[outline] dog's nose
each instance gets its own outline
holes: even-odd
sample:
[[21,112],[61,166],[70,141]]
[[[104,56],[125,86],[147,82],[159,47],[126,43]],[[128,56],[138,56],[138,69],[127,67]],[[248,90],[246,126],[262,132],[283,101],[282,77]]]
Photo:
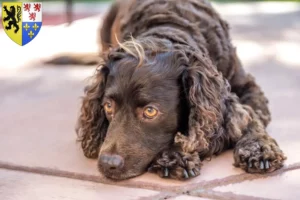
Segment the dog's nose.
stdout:
[[103,167],[108,170],[120,169],[122,168],[124,164],[124,159],[120,156],[115,154],[109,155],[111,154],[101,154],[99,160],[101,168],[102,167]]

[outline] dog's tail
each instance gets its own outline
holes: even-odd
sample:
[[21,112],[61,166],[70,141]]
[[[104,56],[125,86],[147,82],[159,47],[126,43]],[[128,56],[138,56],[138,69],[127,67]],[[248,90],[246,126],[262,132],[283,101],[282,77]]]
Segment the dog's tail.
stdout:
[[55,56],[44,62],[45,64],[62,65],[96,65],[100,64],[101,60],[101,58],[98,53],[63,53],[65,54],[60,54]]

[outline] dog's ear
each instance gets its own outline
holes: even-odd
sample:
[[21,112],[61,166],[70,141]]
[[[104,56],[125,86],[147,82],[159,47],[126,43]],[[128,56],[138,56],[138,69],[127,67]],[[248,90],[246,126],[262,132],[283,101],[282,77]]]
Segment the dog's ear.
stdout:
[[221,75],[213,65],[209,59],[203,56],[195,57],[195,56],[190,59],[188,64],[182,75],[182,83],[188,109],[189,107],[188,126],[187,135],[185,135],[178,133],[175,138],[175,143],[179,144],[184,152],[192,152],[196,151],[201,152],[205,152],[209,147],[209,139],[214,136],[222,119],[221,103],[222,99],[222,87],[223,80]]
[[105,66],[101,66],[96,72],[96,74],[92,77],[91,82],[85,89],[85,95],[83,98],[79,117],[77,123],[76,131],[78,136],[78,140],[81,142],[81,146],[83,150],[85,156],[91,158],[97,158],[100,147],[103,142],[105,138],[107,129],[109,124],[108,120],[106,118],[104,110],[101,105],[104,94],[105,87],[107,76],[110,70]]

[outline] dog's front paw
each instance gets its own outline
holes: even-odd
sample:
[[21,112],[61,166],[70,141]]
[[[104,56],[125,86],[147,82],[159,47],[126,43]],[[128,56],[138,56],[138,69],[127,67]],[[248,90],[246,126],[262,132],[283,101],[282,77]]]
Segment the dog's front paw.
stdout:
[[234,153],[234,158],[235,162],[234,165],[243,169],[247,172],[252,173],[261,173],[272,172],[282,167],[283,163],[286,158],[274,139],[265,136],[254,140],[242,140],[238,142],[235,148]]
[[187,179],[198,176],[200,173],[201,162],[198,153],[192,154],[182,155],[181,153],[174,151],[169,151],[171,150],[167,151],[164,151],[154,160],[149,168],[149,171],[152,172],[157,173],[160,177],[178,179],[182,180],[183,179]]

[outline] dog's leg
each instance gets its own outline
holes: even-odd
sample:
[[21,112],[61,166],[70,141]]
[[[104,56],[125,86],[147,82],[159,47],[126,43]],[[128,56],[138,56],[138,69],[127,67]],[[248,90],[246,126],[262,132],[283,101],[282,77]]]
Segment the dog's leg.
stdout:
[[162,151],[154,160],[149,168],[149,171],[152,172],[157,173],[160,177],[178,179],[186,179],[194,177],[199,175],[200,173],[201,162],[199,156],[200,155],[196,152],[192,153],[186,153],[174,146],[168,150]]
[[247,172],[252,173],[260,173],[271,172],[282,167],[283,163],[286,158],[275,140],[267,134],[263,127],[263,126],[259,120],[253,120],[248,126],[247,130],[244,130],[244,134],[241,138],[237,143],[234,150],[234,161],[235,161],[234,165],[243,169]]
[[271,172],[282,167],[283,163],[286,158],[276,142],[266,131],[262,121],[253,109],[247,105],[241,105],[238,101],[233,99],[233,100],[226,104],[226,113],[224,117],[226,122],[225,127],[227,133],[230,138],[232,143],[235,144],[234,153],[234,165],[243,169],[247,172],[252,173],[260,173]]
[[249,74],[246,73],[242,66],[240,61],[237,56],[235,51],[233,49],[232,58],[232,69],[234,70],[232,78],[230,80],[230,84],[232,88],[232,92],[236,93],[239,98],[241,103],[244,104],[251,106],[266,127],[268,125],[271,119],[270,111],[269,110],[268,105],[268,101],[264,94],[262,90],[258,85],[255,80],[254,77]]

